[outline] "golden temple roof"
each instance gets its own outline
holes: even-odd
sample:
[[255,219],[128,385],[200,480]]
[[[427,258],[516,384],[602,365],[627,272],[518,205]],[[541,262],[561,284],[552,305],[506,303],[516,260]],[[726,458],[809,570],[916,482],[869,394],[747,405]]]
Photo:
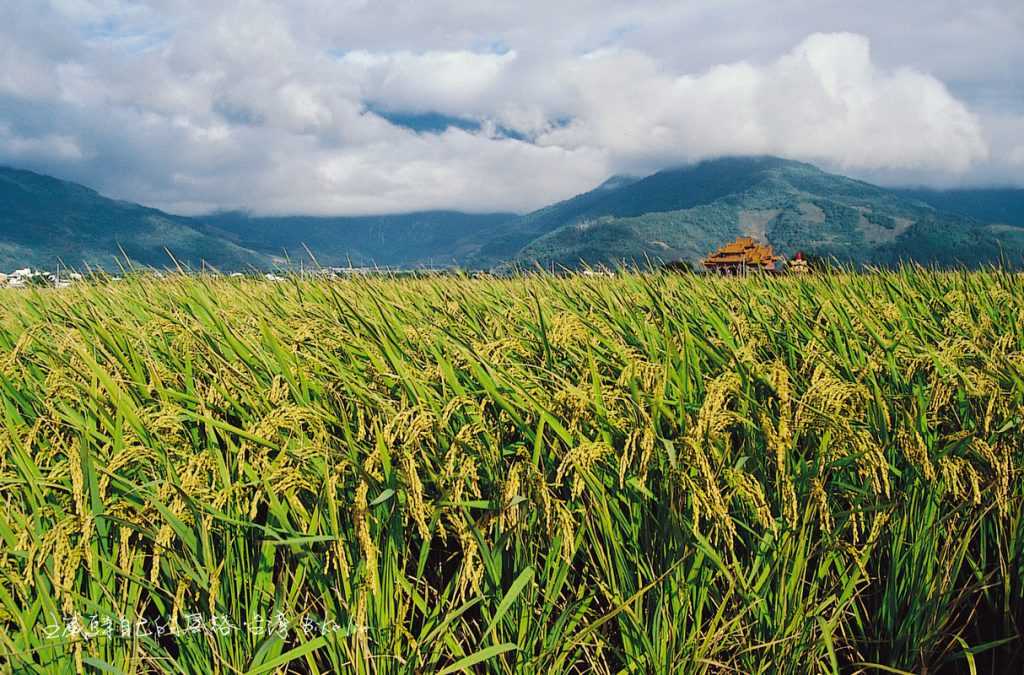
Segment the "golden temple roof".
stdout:
[[760,243],[750,237],[738,237],[736,240],[723,246],[703,260],[704,267],[712,269],[721,266],[734,266],[739,265],[764,269],[774,269],[777,261],[782,260],[781,256],[776,256],[770,245]]

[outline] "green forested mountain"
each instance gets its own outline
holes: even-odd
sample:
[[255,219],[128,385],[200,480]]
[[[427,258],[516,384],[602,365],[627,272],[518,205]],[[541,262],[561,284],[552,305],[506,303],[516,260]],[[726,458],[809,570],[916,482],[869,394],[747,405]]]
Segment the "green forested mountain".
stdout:
[[0,168],[0,270],[26,266],[51,268],[59,258],[68,266],[99,265],[110,268],[122,250],[135,262],[162,267],[172,264],[164,248],[194,268],[205,262],[225,270],[268,267],[307,258],[307,247],[322,265],[409,267],[458,265],[478,269],[518,266],[565,266],[695,260],[738,235],[750,235],[770,243],[785,256],[800,251],[856,264],[891,265],[906,260],[945,265],[978,265],[1003,260],[1019,266],[1024,256],[1024,190],[891,190],[822,171],[809,164],[772,157],[741,157],[712,160],[643,177],[615,176],[594,190],[528,214],[469,214],[451,211],[356,217],[255,217],[242,213],[223,213],[191,219],[105,198],[88,188],[25,171]]
[[223,213],[197,218],[181,217],[130,203],[108,199],[84,186],[27,171],[0,167],[0,271],[29,266],[52,270],[58,260],[71,267],[97,266],[114,270],[123,261],[122,249],[132,262],[164,268],[174,264],[166,249],[180,262],[198,269],[204,262],[224,270],[265,269],[307,258],[307,246],[322,265],[451,266],[474,254],[498,224],[518,217],[514,214],[470,214],[448,211],[361,217],[253,217],[240,213]]
[[1003,224],[1024,227],[1024,188],[984,188],[939,190],[923,188],[894,190],[896,193],[907,198],[924,202],[939,210],[972,218],[986,223]]
[[[683,168],[663,171],[603,193],[598,199],[591,192],[575,200],[586,199],[586,208],[562,212],[554,219],[546,209],[522,218],[524,229],[542,219],[545,231],[516,252],[512,260],[521,265],[563,266],[629,263],[683,259],[695,261],[712,249],[742,234],[769,242],[787,256],[799,250],[856,264],[892,265],[902,260],[944,265],[976,265],[1005,259],[1019,265],[1024,251],[1024,228],[1005,223],[989,223],[964,215],[944,212],[908,195],[820,170],[809,164],[770,157],[743,157],[711,160]],[[507,223],[504,228],[515,231],[520,223]]]
[[428,266],[447,267],[464,263],[470,257],[476,255],[480,247],[502,223],[517,218],[516,214],[501,213],[485,214],[470,214],[453,211],[432,211],[406,214],[353,217],[253,217],[237,212],[216,214],[203,218],[204,226],[213,228],[213,232],[226,233],[239,245],[296,260],[308,258],[307,247],[314,255],[318,263],[325,266],[370,266],[405,267]]
[[480,240],[475,250],[468,258],[471,265],[477,267],[487,267],[511,260],[529,243],[567,222],[572,222],[585,217],[588,213],[601,209],[604,200],[613,196],[639,179],[627,176],[614,176],[593,190],[522,216],[509,218],[492,228],[486,237]]
[[228,269],[271,266],[271,258],[197,227],[194,221],[130,203],[108,199],[83,186],[27,171],[0,167],[0,272],[19,267],[54,268],[60,259],[64,265],[76,267],[95,266],[110,270],[125,262],[124,254],[133,262],[163,268],[175,264],[165,251],[170,250],[179,262],[198,268],[203,262]]

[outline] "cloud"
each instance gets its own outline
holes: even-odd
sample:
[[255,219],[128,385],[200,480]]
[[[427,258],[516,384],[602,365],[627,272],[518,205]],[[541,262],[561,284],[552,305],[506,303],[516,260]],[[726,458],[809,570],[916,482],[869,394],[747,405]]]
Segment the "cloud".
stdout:
[[993,150],[991,160],[983,165],[977,173],[978,182],[1002,185],[1022,185],[1024,162],[1024,116],[1009,112],[987,113],[983,118],[983,123],[990,146]]
[[418,112],[441,110],[479,111],[486,101],[500,94],[499,88],[507,79],[506,70],[516,61],[517,55],[514,51],[498,54],[467,51],[449,51],[373,53],[361,50],[345,54],[339,60],[341,68],[351,76],[358,78],[363,95],[371,101],[377,101],[389,108]]
[[607,148],[622,162],[649,167],[720,154],[777,154],[820,162],[847,170],[922,169],[961,174],[989,156],[979,119],[936,78],[907,68],[881,70],[872,61],[868,39],[853,34],[814,34],[772,63],[760,67],[746,62],[717,66],[697,75],[669,73],[653,58],[635,51],[610,50],[567,64],[563,79],[574,84],[580,101],[573,124],[540,137],[542,143],[570,147],[589,144]]
[[26,158],[41,158],[61,162],[67,161],[75,162],[83,159],[83,152],[74,138],[59,135],[49,134],[37,137],[22,137],[14,133],[8,125],[0,123],[0,155],[13,159]]
[[[0,9],[0,163],[18,164],[89,184],[110,195],[187,213],[241,207],[268,213],[363,213],[438,208],[526,211],[590,188],[614,172],[643,172],[718,154],[779,153],[879,181],[928,183],[1019,182],[1024,114],[1011,94],[1024,54],[1019,42],[1020,12],[1009,3],[980,1],[971,11],[942,0],[910,30],[895,33],[890,24],[908,25],[906,11],[872,0],[871,11],[853,11],[843,3],[782,3],[771,8],[754,2],[620,3],[589,0],[564,5],[530,0],[476,4],[452,0],[424,3],[309,0],[285,4],[248,0],[222,2],[87,0],[15,0]],[[850,27],[858,32],[814,32],[819,27]],[[971,47],[962,59],[949,54],[965,44]]]

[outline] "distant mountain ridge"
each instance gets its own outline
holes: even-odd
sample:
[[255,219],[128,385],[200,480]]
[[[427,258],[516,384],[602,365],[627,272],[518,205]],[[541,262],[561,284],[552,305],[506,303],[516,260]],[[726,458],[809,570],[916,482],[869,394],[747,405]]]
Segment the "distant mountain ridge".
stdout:
[[166,251],[170,250],[179,262],[197,269],[205,263],[227,269],[262,268],[271,266],[273,261],[269,255],[248,249],[199,227],[192,219],[176,216],[135,204],[109,199],[84,186],[24,170],[0,167],[0,271],[23,267],[53,269],[59,260],[65,265],[81,268],[89,266],[111,270],[122,264],[134,263],[164,268],[175,264]]
[[513,266],[575,267],[581,264],[633,264],[683,259],[695,262],[711,250],[739,235],[750,235],[769,243],[786,256],[799,250],[855,264],[892,265],[901,261],[970,266],[1006,261],[1019,266],[1024,257],[1024,190],[892,190],[820,170],[810,164],[774,157],[729,157],[662,171],[645,177],[614,176],[593,190],[524,215],[505,213],[474,214],[452,211],[349,217],[261,217],[235,212],[188,218],[107,198],[86,187],[26,171],[0,167],[0,270],[26,266],[52,268],[58,259],[70,266],[94,265],[112,268],[125,254],[133,262],[164,268],[174,264],[166,251],[195,270],[206,263],[223,270],[266,269],[308,258],[307,249],[325,266],[440,267],[461,266],[473,269],[509,269]]
[[474,255],[493,229],[503,223],[517,218],[517,214],[507,213],[470,214],[456,211],[428,211],[391,215],[340,217],[287,216],[281,217],[254,217],[238,212],[213,214],[202,218],[203,226],[210,231],[225,234],[238,245],[295,259],[308,258],[307,248],[315,256],[318,263],[325,266],[448,267],[462,264],[469,256]]
[[254,217],[241,213],[220,213],[202,217],[178,216],[135,204],[106,198],[88,187],[25,170],[0,167],[0,271],[24,267],[53,269],[58,261],[67,266],[115,269],[120,265],[137,264],[166,269],[180,263],[196,270],[208,265],[226,271],[275,268],[308,258],[307,247],[324,266],[453,266],[478,248],[477,241],[488,237],[488,228],[518,216],[510,213],[476,215],[452,211],[440,211],[367,217]]
[[696,262],[709,251],[738,236],[751,236],[769,243],[786,256],[801,251],[855,264],[892,265],[905,261],[944,265],[975,265],[1007,261],[1019,265],[1024,257],[1024,227],[1010,223],[987,223],[966,215],[941,211],[909,194],[822,171],[810,164],[773,157],[729,157],[662,171],[611,190],[594,190],[502,226],[513,233],[529,230],[536,236],[511,257],[516,265],[556,266],[635,264],[681,259]]
[[938,210],[970,217],[985,223],[1003,224],[1024,227],[1024,188],[984,188],[939,190],[926,188],[908,188],[892,190],[901,196],[926,203]]

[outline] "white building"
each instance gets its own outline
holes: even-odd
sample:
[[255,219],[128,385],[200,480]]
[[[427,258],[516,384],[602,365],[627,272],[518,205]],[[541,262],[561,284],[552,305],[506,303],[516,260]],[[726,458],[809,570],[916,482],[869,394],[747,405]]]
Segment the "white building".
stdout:
[[70,273],[59,278],[55,274],[26,268],[22,268],[7,274],[0,273],[0,287],[15,288],[23,288],[33,285],[53,286],[60,288],[68,287],[72,283],[84,280],[83,275],[76,273]]

